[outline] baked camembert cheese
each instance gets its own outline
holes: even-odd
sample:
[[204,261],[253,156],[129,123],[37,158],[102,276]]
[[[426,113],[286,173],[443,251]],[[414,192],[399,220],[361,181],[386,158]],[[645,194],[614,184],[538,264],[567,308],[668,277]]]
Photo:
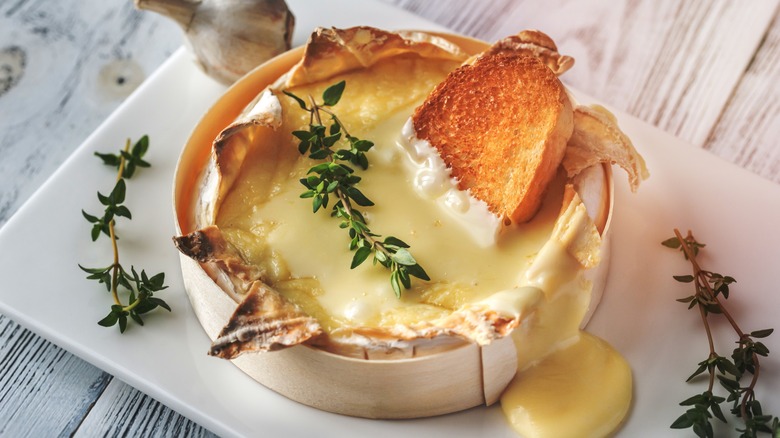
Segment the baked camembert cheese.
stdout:
[[[600,403],[574,403],[566,409],[569,429],[600,436],[616,428],[627,410],[631,391],[630,369],[609,345],[579,330],[595,307],[605,271],[608,219],[612,207],[610,170],[603,163],[618,163],[627,170],[633,189],[647,174],[642,160],[605,108],[577,106],[557,79],[574,61],[557,53],[554,43],[541,32],[524,32],[489,46],[461,38],[417,32],[392,33],[366,27],[346,29],[317,29],[292,68],[268,85],[214,141],[204,170],[179,167],[177,209],[182,235],[174,240],[184,256],[185,283],[198,316],[214,340],[210,354],[232,360],[262,383],[294,399],[326,410],[367,417],[404,418],[440,414],[500,400],[510,422],[523,436],[560,436],[556,392],[601,393]],[[373,230],[390,233],[408,243],[432,280],[416,282],[397,299],[384,269],[367,263],[350,270],[353,253],[337,220],[322,212],[312,215],[310,203],[300,199],[301,183],[313,161],[299,153],[292,132],[309,126],[309,114],[283,93],[319,97],[330,84],[346,80],[345,94],[333,110],[352,135],[374,141],[368,170],[358,170],[361,191],[377,203],[363,211]],[[393,395],[394,390],[425,394],[418,405],[409,394]],[[316,367],[331,367],[327,377],[316,377]],[[375,381],[384,376],[397,380],[393,385]],[[576,373],[567,369],[576,355]],[[582,386],[593,381],[601,382],[596,388]],[[432,378],[432,370],[446,371]]]

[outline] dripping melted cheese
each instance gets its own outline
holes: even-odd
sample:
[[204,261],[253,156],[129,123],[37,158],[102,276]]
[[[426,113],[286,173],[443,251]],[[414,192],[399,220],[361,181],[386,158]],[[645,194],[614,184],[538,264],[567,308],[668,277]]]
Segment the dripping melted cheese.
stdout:
[[539,306],[512,335],[517,350],[518,372],[501,397],[501,407],[509,423],[521,436],[531,438],[586,437],[607,437],[620,426],[630,407],[632,395],[632,379],[630,367],[623,357],[606,342],[579,329],[589,307],[591,286],[564,247],[569,242],[564,237],[563,241],[550,240],[541,251],[533,267],[526,272],[527,281],[545,292],[544,305]]

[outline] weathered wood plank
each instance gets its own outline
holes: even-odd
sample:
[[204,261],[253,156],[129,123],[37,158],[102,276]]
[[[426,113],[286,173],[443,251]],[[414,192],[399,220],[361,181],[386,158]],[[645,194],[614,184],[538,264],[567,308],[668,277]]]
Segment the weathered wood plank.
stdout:
[[[88,6],[79,0],[50,1],[44,0],[0,0],[0,63],[14,65],[13,80],[3,81],[9,85],[0,95],[0,184],[0,225],[40,186],[60,164],[121,102],[130,92],[181,44],[181,32],[176,26],[153,14],[142,14],[133,9],[132,1],[91,1]],[[24,57],[23,67],[13,60]]]
[[775,16],[772,26],[731,98],[722,116],[708,137],[705,147],[722,157],[773,181],[780,183],[780,88],[778,84],[780,80],[780,10]]
[[157,437],[212,437],[216,436],[204,428],[190,421],[168,408],[117,379],[113,379],[75,434],[74,438],[99,436],[104,437],[132,436]]
[[[561,52],[575,57],[578,64],[562,78],[570,85],[700,147],[704,146],[727,105],[732,92],[754,54],[780,4],[777,0],[752,1],[748,4],[736,0],[660,1],[628,1],[597,0],[585,2],[566,0],[531,0],[478,2],[458,1],[441,2],[426,0],[386,0],[460,32],[491,41],[527,28],[539,28],[554,38]],[[771,120],[752,125],[751,155],[769,158],[768,172],[780,165],[775,153],[775,144]],[[777,70],[756,70],[751,87],[757,93],[770,91],[777,76]],[[721,124],[717,131],[719,136],[737,135],[743,127],[737,123]],[[725,157],[740,160],[736,153]]]
[[4,389],[0,393],[0,436],[17,437],[37,437],[59,435],[69,435],[78,428],[81,421],[109,383],[112,376],[77,358],[21,327],[9,319],[0,315],[0,387]]
[[[0,143],[0,226],[13,213],[84,139],[152,72],[181,44],[181,32],[175,25],[155,15],[135,12],[131,1],[92,2],[86,7],[82,1],[0,0],[0,72]],[[68,436],[76,431],[113,377],[56,347],[17,325],[4,316],[0,318],[0,436]],[[156,404],[164,421],[177,414]],[[187,431],[196,426],[190,424],[170,430]],[[145,407],[155,402],[142,401],[140,406]],[[137,397],[150,400],[136,391]],[[140,425],[157,423],[140,421]],[[103,403],[113,404],[110,397]]]

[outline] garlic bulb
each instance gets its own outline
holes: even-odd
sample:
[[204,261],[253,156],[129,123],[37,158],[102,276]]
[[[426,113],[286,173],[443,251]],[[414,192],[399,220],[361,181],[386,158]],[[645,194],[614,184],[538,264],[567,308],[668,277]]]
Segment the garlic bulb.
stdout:
[[261,63],[289,49],[294,25],[294,17],[284,0],[134,0],[137,8],[153,11],[169,17],[178,23],[184,29],[189,48],[195,56],[197,63],[205,73],[225,84],[230,84]]

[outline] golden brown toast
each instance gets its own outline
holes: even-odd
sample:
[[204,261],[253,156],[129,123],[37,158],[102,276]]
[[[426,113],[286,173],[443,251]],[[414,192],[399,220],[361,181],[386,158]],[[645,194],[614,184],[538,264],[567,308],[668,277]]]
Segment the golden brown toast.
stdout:
[[423,104],[414,111],[413,122],[417,137],[428,141],[436,148],[463,190],[469,189],[473,196],[485,202],[493,213],[516,222],[525,222],[533,217],[540,205],[546,186],[555,175],[573,128],[572,107],[563,86],[552,71],[538,58],[525,53],[500,51],[485,54],[470,65],[465,65],[454,71],[434,89]]

